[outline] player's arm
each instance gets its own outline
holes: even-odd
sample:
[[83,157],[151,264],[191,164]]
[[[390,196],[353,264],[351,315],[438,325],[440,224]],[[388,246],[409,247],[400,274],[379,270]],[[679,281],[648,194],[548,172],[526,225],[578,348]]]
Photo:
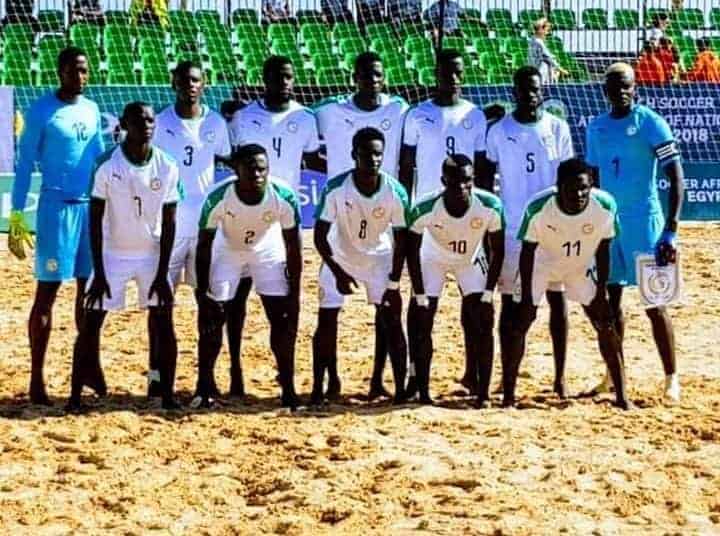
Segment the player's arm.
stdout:
[[609,279],[610,267],[610,249],[611,239],[603,239],[600,243],[596,251],[595,257],[596,271],[596,284],[597,288],[596,293],[596,299],[601,296],[605,299],[607,284]]
[[13,183],[11,204],[13,211],[23,211],[26,205],[27,195],[30,188],[32,172],[39,155],[43,139],[43,135],[46,119],[35,104],[30,109],[25,119],[24,130],[18,146],[19,154],[18,161],[15,171],[15,178]]
[[149,292],[149,298],[156,294],[158,298],[158,306],[163,307],[171,305],[173,298],[173,293],[168,280],[168,276],[169,264],[176,233],[176,214],[177,202],[163,204],[160,243],[160,255],[156,275]]
[[684,171],[680,160],[674,160],[664,166],[664,171],[670,182],[668,209],[668,215],[666,223],[666,229],[673,232],[677,232],[681,209],[684,197]]
[[415,297],[425,295],[424,283],[422,277],[420,254],[423,236],[422,231],[418,232],[411,230],[407,234],[407,264],[413,290]]
[[488,252],[489,258],[489,264],[486,282],[486,290],[493,293],[500,275],[504,259],[505,249],[504,230],[501,229],[494,232],[487,233],[486,243],[487,247],[484,249]]
[[521,301],[518,309],[517,320],[519,329],[524,332],[527,331],[534,320],[536,315],[536,308],[533,303],[532,290],[532,278],[537,247],[538,243],[523,240],[522,245],[519,263],[519,269],[521,281]]
[[97,197],[92,197],[90,203],[89,228],[90,240],[93,268],[92,282],[86,293],[85,303],[85,307],[89,309],[94,307],[95,304],[101,304],[104,295],[111,299],[111,294],[105,271],[103,259],[103,220],[106,202],[105,200]]
[[321,149],[316,150],[316,151],[308,153],[303,153],[303,159],[305,167],[312,170],[322,173],[327,173],[327,161],[323,155]]
[[330,222],[317,218],[314,227],[314,245],[322,260],[331,271],[335,277],[338,290],[341,294],[350,294],[353,292],[352,287],[358,287],[357,282],[334,260],[332,250],[327,238],[332,224]]
[[416,147],[408,145],[403,143],[401,147],[399,167],[399,181],[405,188],[409,196],[412,195],[416,162]]
[[474,165],[475,175],[474,181],[476,186],[491,193],[494,193],[495,176],[497,171],[497,164],[489,159],[486,152],[482,152],[480,153],[475,153]]
[[301,279],[302,265],[302,251],[299,228],[297,226],[290,229],[283,229],[282,233],[285,245],[287,268],[287,273],[290,295],[293,296],[299,296]]

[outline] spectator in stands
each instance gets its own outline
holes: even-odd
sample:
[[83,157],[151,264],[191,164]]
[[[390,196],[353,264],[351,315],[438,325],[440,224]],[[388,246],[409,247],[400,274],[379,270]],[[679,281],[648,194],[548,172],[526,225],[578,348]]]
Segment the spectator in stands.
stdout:
[[665,37],[668,25],[670,21],[668,15],[665,13],[660,13],[653,18],[652,24],[652,28],[649,29],[646,34],[646,42],[654,41],[659,42],[661,38]]
[[534,36],[529,40],[528,59],[528,63],[539,70],[541,74],[543,84],[549,84],[557,81],[557,75],[567,75],[568,71],[563,68],[549,49],[545,43],[545,39],[549,34],[551,30],[551,25],[548,19],[543,17],[537,20],[534,24]]
[[270,23],[290,20],[290,14],[289,5],[287,0],[263,0],[262,17],[264,23]]
[[658,56],[658,49],[655,41],[651,41],[646,43],[635,67],[635,81],[639,84],[662,84],[667,81],[663,65]]
[[660,38],[658,53],[658,57],[662,64],[665,74],[666,80],[669,82],[678,80],[679,72],[679,55],[677,50],[673,43],[671,38],[667,37]]
[[397,24],[409,22],[415,22],[420,23],[422,20],[422,4],[421,0],[387,0],[388,13],[392,23]]
[[6,0],[5,8],[5,16],[2,20],[2,26],[6,25],[10,23],[29,23],[37,26],[37,22],[33,15],[34,0]]
[[321,8],[326,20],[330,25],[338,22],[351,22],[353,19],[352,14],[349,10],[347,0],[321,0]]
[[167,0],[131,0],[130,13],[133,24],[158,24],[165,28],[168,26],[168,11]]
[[105,25],[105,18],[103,10],[100,4],[100,0],[75,0],[72,5],[71,12],[71,23],[84,22],[94,24]]
[[361,27],[363,27],[368,24],[384,22],[384,0],[355,0],[356,4],[358,21]]
[[443,20],[441,22],[440,13],[441,0],[438,0],[433,4],[424,12],[424,18],[431,26],[431,30],[433,37],[433,41],[437,44],[439,34],[439,30],[442,24],[444,36],[453,36],[462,35],[459,25],[459,21],[461,10],[460,6],[453,0],[447,0],[446,2]]
[[701,38],[697,40],[697,46],[698,52],[694,64],[691,69],[687,72],[686,77],[687,81],[720,83],[720,60],[715,52],[710,48],[710,41],[706,38]]

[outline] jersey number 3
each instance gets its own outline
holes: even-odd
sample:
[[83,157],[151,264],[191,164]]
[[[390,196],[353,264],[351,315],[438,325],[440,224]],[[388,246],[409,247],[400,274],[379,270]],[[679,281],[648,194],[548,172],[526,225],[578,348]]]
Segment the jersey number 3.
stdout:
[[182,161],[185,166],[191,166],[193,162],[193,158],[194,148],[189,145],[184,147],[184,151],[186,155],[185,159]]

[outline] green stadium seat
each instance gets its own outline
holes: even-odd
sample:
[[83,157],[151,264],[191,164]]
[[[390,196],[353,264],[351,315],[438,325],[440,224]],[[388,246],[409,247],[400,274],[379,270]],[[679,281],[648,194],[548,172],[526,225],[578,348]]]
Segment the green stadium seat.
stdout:
[[480,9],[474,8],[464,8],[460,13],[460,20],[473,21],[478,21],[478,22],[482,20],[482,13]]
[[512,70],[506,67],[502,66],[497,66],[487,71],[488,72],[487,76],[488,84],[492,85],[507,84],[512,83]]
[[342,67],[351,73],[354,69],[355,60],[360,53],[351,51],[344,54],[341,63]]
[[552,53],[556,54],[560,53],[564,51],[564,44],[562,40],[559,36],[555,35],[551,35],[546,38],[546,44],[548,48]]
[[130,15],[128,11],[116,10],[108,10],[104,12],[105,16],[105,23],[108,24],[126,25],[130,25],[131,23]]
[[340,40],[338,44],[338,50],[340,51],[341,55],[345,56],[350,53],[354,53],[356,55],[366,50],[366,45],[364,39],[361,37],[347,37]]
[[554,9],[551,10],[549,19],[555,29],[562,30],[571,30],[577,27],[576,17],[574,11],[567,9]]
[[108,67],[107,82],[108,85],[133,85],[137,84],[137,77],[133,65],[131,64],[121,64],[112,68]]
[[394,50],[398,51],[401,45],[393,38],[380,37],[376,37],[371,40],[370,45],[370,50],[382,55],[383,51]]
[[680,59],[681,67],[686,70],[691,69],[695,61],[697,54],[696,50],[688,50],[680,52]]
[[427,87],[434,87],[436,84],[435,71],[434,67],[426,67],[419,70],[419,74],[418,79],[420,85]]
[[481,37],[473,40],[473,46],[478,54],[485,52],[487,52],[498,55],[500,54],[500,42],[496,39],[491,38],[487,37]]
[[211,72],[211,82],[213,85],[222,84],[238,86],[244,83],[243,77],[234,65],[228,65],[230,64],[222,66],[221,68],[214,68]]
[[220,14],[217,10],[207,9],[201,9],[194,12],[194,17],[200,29],[219,26],[223,25]]
[[201,29],[204,39],[206,48],[210,49],[211,48],[217,49],[222,48],[226,48],[232,53],[232,44],[231,46],[232,37],[229,28],[222,26],[214,28],[205,28]]
[[321,53],[329,54],[332,53],[332,46],[329,41],[320,39],[316,40],[315,39],[311,39],[305,42],[307,53],[311,56]]
[[170,83],[171,79],[169,72],[165,69],[161,69],[143,69],[141,76],[141,83],[144,85],[162,85],[164,86]]
[[320,69],[317,73],[316,79],[319,86],[338,86],[345,87],[349,86],[349,78],[347,72],[339,68],[328,68],[326,69]]
[[243,23],[235,26],[234,31],[238,41],[245,39],[250,40],[265,42],[267,38],[264,28],[257,24]]
[[339,67],[340,62],[339,58],[332,54],[329,53],[321,54],[313,55],[310,59],[314,69],[317,73],[321,69],[333,69]]
[[442,48],[446,50],[455,50],[461,53],[465,52],[466,45],[465,41],[463,37],[451,36],[445,36],[442,43]]
[[664,15],[669,15],[668,10],[663,8],[652,7],[645,10],[645,19],[644,17],[646,27],[651,27],[655,18]]
[[196,21],[191,11],[179,10],[172,10],[168,12],[169,26],[169,30],[172,36],[181,35],[196,37],[199,31],[198,23]]
[[602,8],[588,8],[582,11],[582,20],[584,28],[590,30],[604,30],[608,29],[608,15],[606,10]]
[[698,8],[685,8],[673,12],[672,17],[672,27],[681,30],[694,30],[703,29],[705,26],[704,14],[702,10]]
[[422,52],[433,53],[433,46],[430,40],[422,36],[407,36],[404,41],[403,49],[405,54],[409,56],[417,52]]
[[38,74],[36,82],[36,86],[54,86],[58,84],[57,70],[53,68],[41,68]]
[[[459,25],[461,31],[465,38],[471,40],[480,37],[488,36],[488,31],[487,27],[482,22],[473,20],[460,20]],[[400,35],[406,35],[408,34],[402,33]]]
[[355,39],[363,39],[359,29],[355,23],[337,22],[333,28],[331,33],[333,42],[338,43],[342,40],[350,38]]
[[30,71],[32,57],[30,49],[26,47],[24,43],[11,41],[7,41],[4,46],[3,55],[4,68],[14,70],[25,70]]
[[274,23],[269,25],[267,34],[270,41],[297,41],[297,32],[296,28],[293,24],[285,23]]
[[65,17],[63,11],[59,10],[40,10],[38,14],[38,23],[41,32],[63,32],[65,27]]
[[720,30],[720,7],[715,7],[710,9],[709,15],[709,19],[710,27],[716,30]]
[[247,69],[246,80],[247,84],[251,86],[259,86],[263,85],[262,67],[254,67]]
[[60,52],[67,44],[66,40],[64,36],[50,35],[46,35],[41,38],[38,47],[38,57],[40,60],[43,56],[52,60],[53,68],[56,68],[57,58]]
[[[401,21],[398,30],[398,34],[401,38],[411,36],[425,36],[425,27],[422,22],[412,21]],[[473,22],[462,19],[460,21],[461,28],[464,23]]]
[[143,24],[135,27],[135,36],[137,40],[145,38],[154,38],[159,39],[165,41],[165,31],[160,25],[154,24]]
[[32,80],[30,68],[18,68],[5,66],[2,75],[2,84],[6,86],[28,86],[32,85]]
[[260,42],[246,39],[242,39],[238,44],[238,48],[240,52],[243,57],[248,56],[252,56],[259,55],[263,56],[267,54],[267,48],[264,42]]
[[395,50],[387,50],[380,54],[382,59],[383,65],[386,70],[392,68],[406,68],[406,60],[404,56],[399,52]]
[[412,54],[411,58],[411,62],[416,71],[420,71],[425,68],[429,67],[434,69],[436,64],[436,55],[432,52],[423,51],[419,51]]
[[330,42],[330,36],[328,31],[328,27],[326,24],[316,23],[306,23],[301,25],[300,30],[300,35],[303,42],[312,39],[318,40],[319,39],[324,39]]
[[534,31],[534,25],[537,20],[544,17],[543,11],[539,9],[522,9],[518,14],[518,21],[520,25],[528,34],[532,34]]
[[500,63],[505,61],[505,56],[501,55],[497,55],[493,53],[488,52],[484,52],[478,55],[478,61],[480,68],[487,72],[497,67]]
[[145,37],[139,40],[137,49],[139,57],[152,56],[165,57],[165,47],[164,42],[156,38],[150,37]]
[[692,37],[680,35],[673,38],[673,43],[677,48],[679,52],[688,51],[696,51],[697,48],[695,40]]
[[242,59],[242,63],[245,70],[248,71],[251,69],[262,69],[266,56],[265,54],[252,54],[248,55],[244,55]]
[[479,67],[470,67],[465,69],[464,73],[463,84],[465,86],[478,86],[486,84],[488,80],[486,73]]
[[488,27],[494,31],[513,28],[512,16],[510,10],[501,8],[492,8],[487,10],[486,15],[486,22]]
[[126,53],[132,51],[131,36],[132,38],[132,30],[130,26],[116,23],[110,23],[105,26],[103,30],[103,43],[106,51],[115,50],[124,50]]
[[395,33],[393,29],[392,25],[385,23],[376,23],[374,24],[368,24],[365,29],[365,31],[369,41],[382,38],[382,39],[395,40]]
[[296,69],[294,75],[295,73],[294,83],[299,86],[315,85],[315,79],[312,73],[305,69]]
[[516,70],[528,64],[528,56],[527,51],[517,51],[512,53],[511,59],[511,63],[512,67]]
[[569,74],[566,80],[573,83],[583,83],[591,81],[591,76],[586,66],[575,62],[575,63],[567,67]]
[[391,86],[406,85],[415,85],[417,82],[417,77],[415,71],[411,69],[400,67],[393,67],[386,70],[386,78],[387,84]]
[[715,51],[715,52],[720,54],[720,36],[710,36],[712,37],[708,37],[708,38],[710,42],[710,48]]
[[206,43],[207,53],[213,65],[216,66],[226,62],[229,63],[234,63],[235,60],[231,45],[229,40],[211,40]]
[[303,9],[297,11],[295,15],[297,19],[300,24],[313,23],[322,23],[324,19],[322,13],[318,11],[309,9]]
[[502,42],[502,50],[506,53],[511,54],[515,52],[523,51],[527,53],[529,45],[527,39],[520,37],[506,37]]
[[615,9],[613,16],[613,20],[615,28],[620,29],[635,29],[639,28],[639,14],[637,10],[631,9]]
[[260,20],[258,12],[254,9],[250,8],[238,8],[233,11],[231,15],[231,22],[233,26],[240,24],[246,24],[248,23],[257,25]]
[[26,23],[12,23],[6,25],[3,29],[3,39],[5,42],[9,41],[13,41],[17,43],[23,43],[28,49],[31,47],[34,40],[34,32],[32,26]]

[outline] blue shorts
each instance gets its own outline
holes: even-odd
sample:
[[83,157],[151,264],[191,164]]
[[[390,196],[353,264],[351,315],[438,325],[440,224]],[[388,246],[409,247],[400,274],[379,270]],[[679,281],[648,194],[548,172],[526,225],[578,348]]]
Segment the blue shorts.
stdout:
[[664,227],[664,216],[660,211],[652,213],[625,215],[620,215],[620,234],[611,242],[611,261],[609,283],[627,286],[633,286],[637,284],[636,275],[635,259],[638,254],[654,252],[655,245],[661,234]]
[[89,203],[85,201],[66,201],[50,195],[40,194],[36,219],[36,241],[35,276],[38,281],[54,282],[68,280],[74,278],[89,278],[92,266],[89,232]]

